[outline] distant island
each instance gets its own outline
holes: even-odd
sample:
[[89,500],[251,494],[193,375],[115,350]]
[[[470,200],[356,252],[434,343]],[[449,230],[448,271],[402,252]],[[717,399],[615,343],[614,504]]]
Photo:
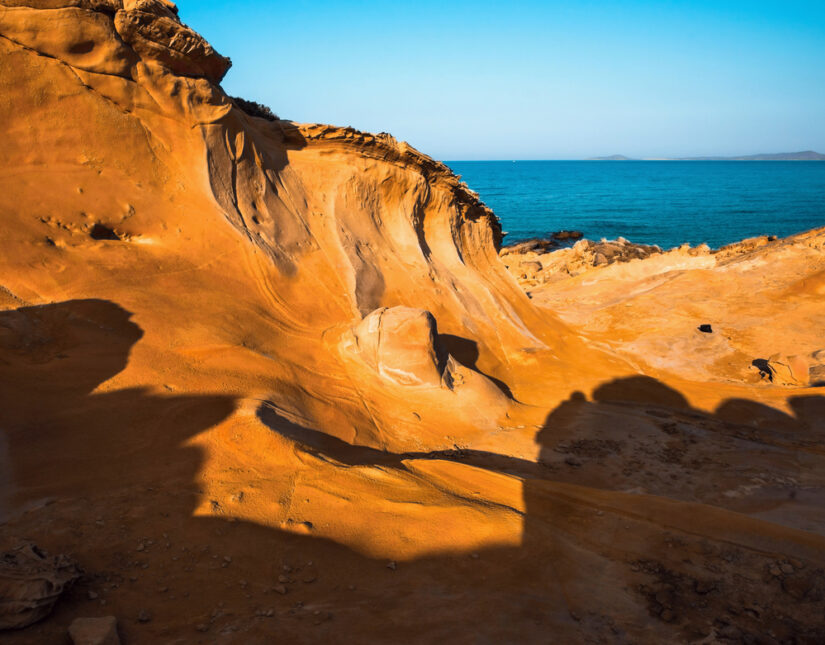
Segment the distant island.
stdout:
[[[654,160],[704,161],[825,161],[825,155],[811,150],[798,152],[758,154],[754,155],[727,157],[716,156],[696,157],[672,158],[657,158]],[[591,158],[587,160],[614,161],[653,160],[649,158],[643,159],[635,159],[619,154],[608,156]]]

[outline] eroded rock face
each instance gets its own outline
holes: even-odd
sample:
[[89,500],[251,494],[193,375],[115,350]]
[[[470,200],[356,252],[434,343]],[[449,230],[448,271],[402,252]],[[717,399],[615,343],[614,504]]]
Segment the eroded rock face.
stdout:
[[177,16],[176,8],[172,3],[156,0],[136,0],[124,2],[124,9],[117,12],[114,19],[116,29],[125,42],[129,43],[140,56],[156,60],[176,74],[187,76],[204,77],[215,83],[219,83],[231,65],[230,59],[220,55],[198,34],[181,23]]
[[134,67],[139,61],[148,61],[162,65],[175,74],[192,77],[203,77],[214,83],[219,83],[231,65],[230,59],[220,55],[198,34],[179,21],[176,5],[165,0],[12,0],[1,0],[0,5],[0,35],[34,50],[67,62],[73,66],[88,71],[131,78],[135,76]]
[[24,544],[0,556],[0,630],[21,629],[39,621],[49,615],[60,596],[81,574],[77,565],[65,555],[50,556],[32,544]]

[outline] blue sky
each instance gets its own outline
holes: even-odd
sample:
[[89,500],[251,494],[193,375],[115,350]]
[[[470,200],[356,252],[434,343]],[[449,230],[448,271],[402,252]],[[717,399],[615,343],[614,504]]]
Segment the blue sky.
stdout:
[[349,125],[372,132],[386,131],[439,159],[571,159],[620,153],[637,157],[744,154],[812,149],[825,153],[825,1],[653,0],[480,1],[344,2],[179,0],[180,16],[234,62],[223,85],[227,92],[267,104],[284,119]]

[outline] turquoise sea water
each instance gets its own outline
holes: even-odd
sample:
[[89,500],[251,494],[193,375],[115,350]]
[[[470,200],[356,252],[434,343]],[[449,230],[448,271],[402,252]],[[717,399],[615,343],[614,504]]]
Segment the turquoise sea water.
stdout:
[[456,161],[447,163],[500,218],[509,243],[533,237],[543,237],[557,230],[580,230],[590,239],[624,237],[636,243],[656,244],[668,248],[687,242],[694,244],[705,242],[714,247],[762,234],[784,236],[825,225],[825,162],[657,161]]

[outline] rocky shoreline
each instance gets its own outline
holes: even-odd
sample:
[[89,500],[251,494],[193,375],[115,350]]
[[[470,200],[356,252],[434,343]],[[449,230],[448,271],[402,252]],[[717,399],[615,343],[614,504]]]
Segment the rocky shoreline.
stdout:
[[534,238],[503,246],[500,251],[500,257],[511,273],[524,286],[535,286],[575,276],[594,268],[606,267],[613,264],[645,259],[655,255],[690,256],[711,256],[726,258],[759,248],[778,241],[775,235],[766,235],[750,238],[714,249],[706,244],[692,246],[686,243],[671,249],[664,249],[660,246],[634,243],[622,237],[612,240],[602,239],[598,241],[586,239],[581,231],[559,231],[546,238]]

